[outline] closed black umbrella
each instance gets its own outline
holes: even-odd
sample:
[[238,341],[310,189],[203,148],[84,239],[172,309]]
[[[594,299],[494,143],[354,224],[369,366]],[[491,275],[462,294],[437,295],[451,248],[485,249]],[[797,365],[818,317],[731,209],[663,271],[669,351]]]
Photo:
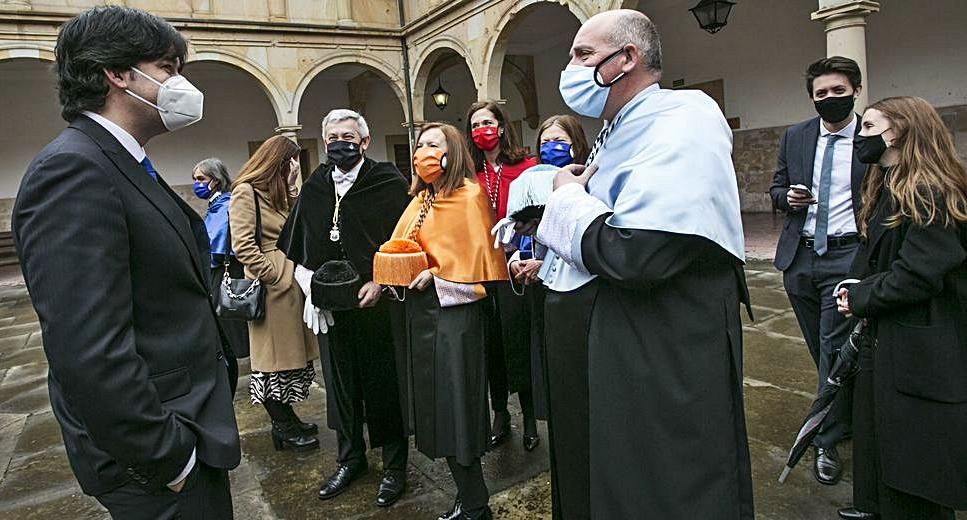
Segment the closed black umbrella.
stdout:
[[860,347],[870,340],[864,332],[865,324],[864,320],[859,320],[851,333],[847,342],[841,348],[826,381],[821,387],[808,413],[791,449],[785,466],[779,478],[779,482],[783,483],[792,469],[799,461],[818,433],[822,424],[828,413],[835,397],[844,384],[857,373],[857,354]]

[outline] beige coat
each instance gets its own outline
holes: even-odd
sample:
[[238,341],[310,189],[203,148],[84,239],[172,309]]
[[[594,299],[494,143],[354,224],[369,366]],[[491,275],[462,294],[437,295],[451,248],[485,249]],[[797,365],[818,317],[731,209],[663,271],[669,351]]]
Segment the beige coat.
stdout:
[[[245,275],[249,280],[258,277],[266,288],[266,309],[264,321],[248,323],[249,330],[252,371],[274,372],[304,368],[309,361],[319,357],[317,339],[302,320],[304,301],[304,295],[294,279],[294,265],[275,244],[288,214],[276,210],[270,205],[267,193],[255,190],[248,183],[237,186],[232,192],[229,211],[232,245],[235,255],[245,268]],[[255,240],[255,209],[253,196],[258,192],[261,217],[262,248],[260,252]]]

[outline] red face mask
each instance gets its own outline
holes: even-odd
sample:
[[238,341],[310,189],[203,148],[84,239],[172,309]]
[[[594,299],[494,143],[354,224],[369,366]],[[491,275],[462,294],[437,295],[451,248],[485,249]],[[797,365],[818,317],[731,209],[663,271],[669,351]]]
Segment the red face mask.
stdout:
[[472,130],[471,136],[474,143],[477,148],[483,151],[490,151],[496,148],[499,143],[500,135],[499,137],[498,127],[492,126],[482,126]]
[[443,175],[445,169],[446,159],[445,155],[440,149],[425,147],[420,148],[415,151],[413,160],[415,169],[418,176],[427,184],[431,184]]

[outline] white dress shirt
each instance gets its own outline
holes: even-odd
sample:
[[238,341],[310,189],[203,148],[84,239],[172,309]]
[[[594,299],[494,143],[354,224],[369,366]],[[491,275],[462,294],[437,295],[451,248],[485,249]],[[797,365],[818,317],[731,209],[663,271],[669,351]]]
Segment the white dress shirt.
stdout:
[[[99,124],[120,142],[123,147],[132,155],[136,162],[140,163],[146,158],[146,153],[144,149],[129,132],[128,132],[118,125],[98,114],[88,111],[84,111],[83,114]],[[197,453],[194,447],[188,461],[182,472],[174,479],[166,485],[170,487],[185,479],[195,466]]]
[[[853,122],[834,134],[841,136],[833,145],[833,164],[831,172],[832,177],[830,186],[827,236],[838,236],[857,233],[852,200],[852,179],[853,137],[856,130],[857,118],[854,114]],[[831,133],[820,120],[820,134],[816,144],[816,151],[813,168],[813,180],[811,189],[814,196],[819,198],[821,170],[826,144]],[[813,237],[815,234],[818,203],[809,205],[802,233],[805,236]]]
[[84,110],[83,115],[87,116],[99,124],[121,143],[121,144],[132,156],[136,162],[140,163],[146,158],[146,153],[144,149],[130,133],[118,125],[97,113]]

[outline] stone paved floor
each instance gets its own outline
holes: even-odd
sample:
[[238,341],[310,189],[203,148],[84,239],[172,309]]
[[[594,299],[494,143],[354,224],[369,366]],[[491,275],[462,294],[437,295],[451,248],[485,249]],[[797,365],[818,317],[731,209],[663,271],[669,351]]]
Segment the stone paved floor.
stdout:
[[[815,373],[782,289],[780,276],[767,261],[751,260],[747,270],[757,322],[745,322],[745,389],[747,418],[753,464],[757,518],[765,520],[822,520],[836,518],[835,509],[850,503],[850,474],[847,470],[843,483],[832,487],[820,486],[811,478],[809,455],[782,486],[776,482],[790,443],[810,403],[815,387]],[[46,365],[37,321],[17,272],[0,271],[0,519],[100,519],[108,517],[94,500],[81,494],[67,465],[59,429],[50,411],[46,385]],[[327,429],[320,434],[321,450],[301,455],[275,452],[271,446],[265,413],[244,400],[247,378],[241,378],[236,406],[244,453],[241,466],[231,473],[237,519],[431,519],[449,506],[454,490],[443,462],[433,462],[411,449],[408,494],[390,510],[379,510],[371,504],[378,478],[375,470],[335,501],[321,504],[314,496],[321,479],[334,469],[335,439]],[[546,444],[530,455],[520,447],[520,417],[515,407],[514,440],[484,458],[486,478],[495,495],[491,502],[498,519],[550,519]],[[751,257],[770,256],[775,225],[770,216],[756,216],[747,221]],[[302,417],[323,424],[324,389],[315,386],[310,400],[297,408]],[[842,450],[848,461],[849,448]],[[371,454],[371,465],[379,459]]]

